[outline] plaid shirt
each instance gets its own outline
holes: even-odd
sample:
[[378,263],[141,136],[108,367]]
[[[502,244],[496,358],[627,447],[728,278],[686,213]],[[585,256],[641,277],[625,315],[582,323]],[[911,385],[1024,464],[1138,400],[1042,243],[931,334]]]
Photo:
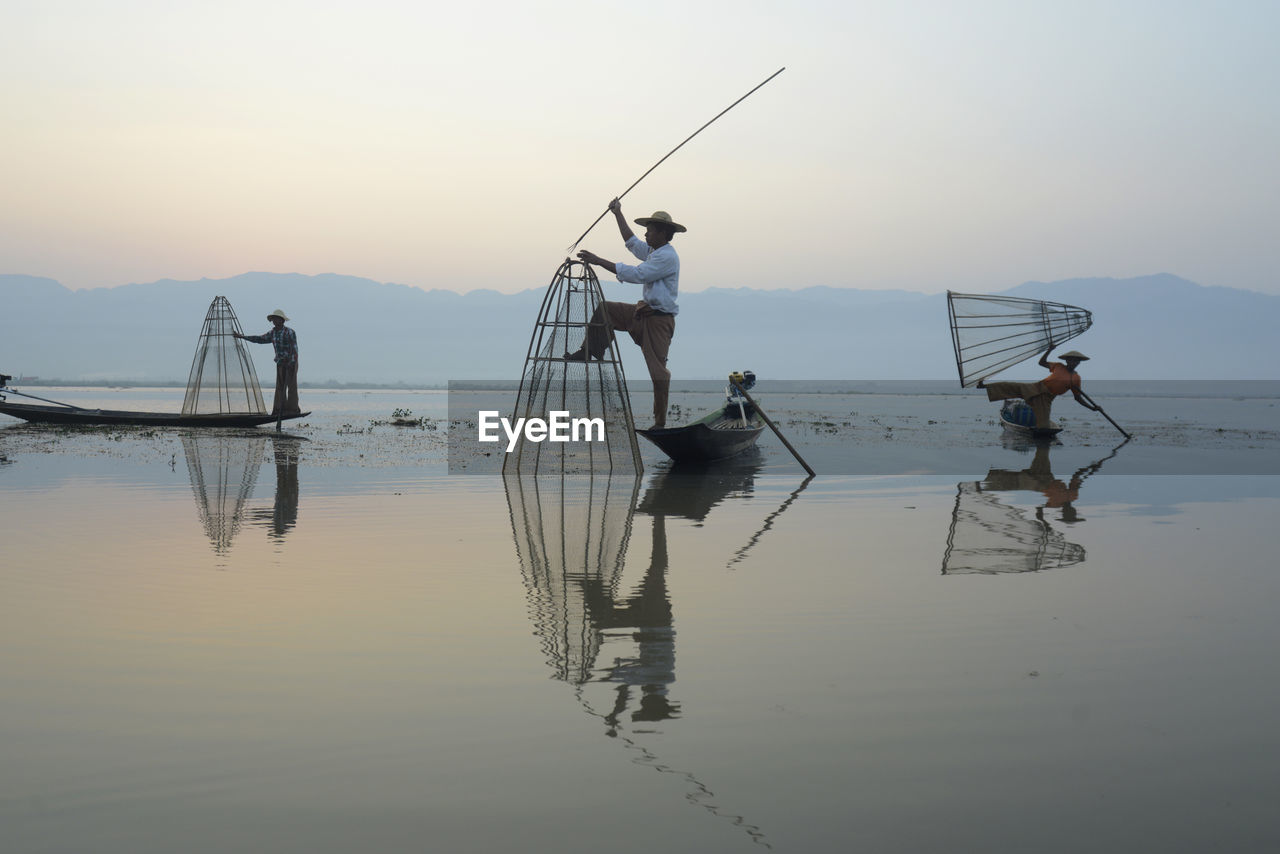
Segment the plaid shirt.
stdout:
[[262,335],[252,336],[245,336],[244,340],[256,343],[273,343],[275,353],[274,360],[277,363],[287,362],[296,364],[298,360],[298,350],[296,334],[293,329],[283,326],[278,329],[273,327],[270,331]]

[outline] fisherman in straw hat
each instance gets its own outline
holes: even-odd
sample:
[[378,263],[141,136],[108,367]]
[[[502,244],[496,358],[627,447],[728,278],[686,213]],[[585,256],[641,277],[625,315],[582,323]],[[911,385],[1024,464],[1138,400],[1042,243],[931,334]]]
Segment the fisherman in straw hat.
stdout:
[[602,358],[609,342],[608,332],[602,324],[602,311],[607,313],[610,327],[614,330],[629,332],[634,341],[641,347],[653,386],[654,402],[654,428],[665,427],[671,373],[666,366],[669,348],[675,329],[680,261],[670,242],[674,235],[688,230],[664,211],[655,211],[651,216],[638,218],[633,222],[646,228],[644,240],[638,239],[624,218],[619,198],[609,204],[627,249],[642,263],[634,266],[608,261],[589,251],[580,251],[577,256],[585,263],[600,267],[615,275],[620,282],[643,284],[642,299],[638,303],[606,302],[597,308],[582,346],[575,353],[565,353],[566,361],[584,361]]
[[284,323],[289,319],[283,310],[278,309],[267,316],[274,327],[263,335],[249,336],[233,332],[234,337],[255,343],[271,343],[274,347],[274,359],[276,366],[276,386],[274,396],[272,414],[276,416],[294,416],[300,414],[297,383],[299,357],[296,333]]
[[1071,391],[1076,401],[1091,411],[1101,410],[1081,395],[1081,379],[1075,368],[1089,358],[1078,351],[1072,350],[1058,355],[1064,362],[1049,362],[1048,357],[1056,345],[1052,341],[1038,362],[1051,373],[1043,380],[1035,383],[1001,382],[986,384],[980,380],[975,386],[986,389],[989,401],[1021,398],[1032,408],[1037,426],[1042,427],[1049,425],[1050,411],[1054,398]]

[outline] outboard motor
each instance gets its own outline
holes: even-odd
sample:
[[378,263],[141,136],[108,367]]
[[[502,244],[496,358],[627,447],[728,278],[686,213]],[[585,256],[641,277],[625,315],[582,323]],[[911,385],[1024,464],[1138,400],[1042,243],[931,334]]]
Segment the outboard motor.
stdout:
[[743,426],[746,426],[748,419],[753,413],[753,407],[742,392],[750,389],[755,386],[756,377],[754,373],[750,371],[732,372],[728,377],[730,385],[726,389],[726,398],[727,408],[736,406]]

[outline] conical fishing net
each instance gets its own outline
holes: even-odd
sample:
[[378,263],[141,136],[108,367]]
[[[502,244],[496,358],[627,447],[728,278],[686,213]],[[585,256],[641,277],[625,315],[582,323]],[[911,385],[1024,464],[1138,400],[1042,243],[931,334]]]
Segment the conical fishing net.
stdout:
[[[564,420],[592,422],[567,429],[571,441],[530,440],[524,431],[503,462],[503,473],[536,474],[639,473],[642,466],[624,375],[615,340],[602,307],[605,301],[599,281],[589,265],[566,259],[549,286],[531,337],[515,409],[515,418],[552,420],[554,413],[564,413]],[[608,340],[602,356],[578,361],[566,359],[566,355],[583,350],[588,333]]]
[[254,367],[244,342],[232,335],[242,331],[231,305],[225,297],[217,296],[210,305],[196,347],[182,410],[183,415],[239,413],[265,414],[266,410]]
[[1042,353],[1052,344],[1057,346],[1087,330],[1091,324],[1091,312],[1078,307],[1032,299],[947,292],[953,342],[962,386],[969,387],[1027,359]]

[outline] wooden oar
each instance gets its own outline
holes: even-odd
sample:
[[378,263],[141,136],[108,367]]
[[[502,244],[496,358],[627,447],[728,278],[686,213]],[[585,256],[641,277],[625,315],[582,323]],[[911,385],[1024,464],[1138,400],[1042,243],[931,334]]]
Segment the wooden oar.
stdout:
[[64,407],[75,410],[87,411],[85,408],[62,402],[52,400],[23,392],[17,390],[11,387],[4,387],[4,393],[17,395]]
[[815,476],[815,472],[799,454],[770,419],[742,386],[735,382],[731,382],[732,386],[744,396],[755,408],[769,427],[807,472],[811,476]]
[[1131,434],[1126,431],[1116,422],[1090,397],[1082,391],[1078,391],[1079,395],[1092,405],[1120,432],[1128,439],[1132,438]]

